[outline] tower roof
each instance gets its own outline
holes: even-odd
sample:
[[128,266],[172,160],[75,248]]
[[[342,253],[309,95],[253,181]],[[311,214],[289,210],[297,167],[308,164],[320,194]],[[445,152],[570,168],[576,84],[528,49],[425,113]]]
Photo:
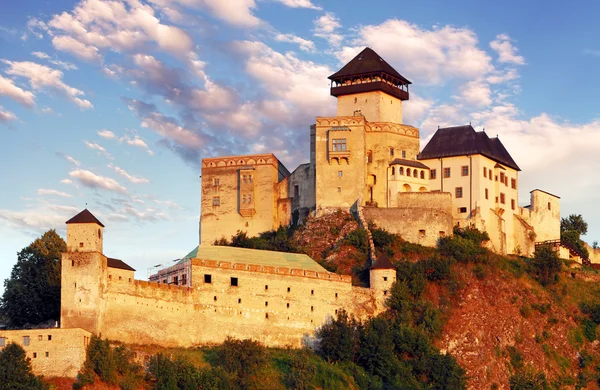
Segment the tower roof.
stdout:
[[104,226],[88,209],[85,209],[79,213],[67,221],[66,220],[66,224],[77,223],[94,223],[100,225],[101,227],[105,227]]
[[383,73],[397,79],[402,84],[410,84],[412,83],[400,74],[371,48],[367,47],[337,72],[328,77],[331,80],[335,80],[357,76],[371,74]]
[[390,261],[388,257],[385,253],[382,253],[377,259],[374,264],[369,268],[372,269],[394,269],[396,268]]
[[521,170],[498,138],[489,138],[485,131],[476,132],[470,124],[465,126],[459,126],[443,128],[439,128],[425,147],[418,157],[418,160],[478,154],[483,155],[500,164],[503,164],[518,171]]

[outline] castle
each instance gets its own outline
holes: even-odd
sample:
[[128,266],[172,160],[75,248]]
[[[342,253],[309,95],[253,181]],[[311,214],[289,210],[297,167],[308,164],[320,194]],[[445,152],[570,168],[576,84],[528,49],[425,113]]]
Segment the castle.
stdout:
[[200,233],[200,245],[210,245],[222,237],[229,238],[240,230],[252,236],[264,231],[299,223],[311,213],[318,215],[337,209],[350,209],[353,205],[360,209],[365,218],[411,242],[434,246],[440,236],[451,234],[454,226],[474,226],[490,235],[489,249],[502,254],[533,254],[536,243],[560,240],[560,198],[541,190],[532,190],[529,206],[518,206],[519,168],[498,137],[490,138],[484,131],[476,132],[471,125],[439,128],[420,153],[420,129],[402,123],[402,104],[409,99],[409,81],[370,48],[366,48],[331,77],[331,95],[337,97],[337,115],[333,117],[316,117],[316,124],[310,127],[310,162],[303,164],[291,172],[272,154],[203,158]]
[[453,226],[473,225],[491,234],[490,248],[500,253],[533,253],[536,242],[560,239],[560,198],[540,190],[531,191],[531,205],[518,207],[518,174],[519,168],[498,138],[490,138],[483,132],[476,132],[470,125],[439,129],[420,153],[420,130],[402,123],[402,102],[408,100],[410,82],[368,47],[331,77],[331,94],[339,99],[336,117],[318,117],[310,130],[310,161],[290,173],[273,154],[208,158],[202,159],[202,181],[200,245],[173,266],[152,275],[149,281],[135,280],[132,267],[103,253],[104,225],[87,209],[67,221],[67,252],[62,255],[60,328],[10,331],[0,330],[0,348],[13,341],[24,347],[36,373],[52,376],[75,376],[85,360],[85,349],[92,334],[117,341],[184,347],[222,342],[226,337],[251,338],[270,346],[300,346],[311,341],[316,329],[343,309],[361,320],[385,310],[385,301],[396,278],[396,269],[385,256],[372,260],[369,289],[352,285],[350,276],[328,272],[307,255],[209,245],[240,230],[252,235],[303,221],[311,212],[318,215],[339,209],[354,209],[365,229],[370,221],[413,242],[434,246],[439,237],[452,233]]

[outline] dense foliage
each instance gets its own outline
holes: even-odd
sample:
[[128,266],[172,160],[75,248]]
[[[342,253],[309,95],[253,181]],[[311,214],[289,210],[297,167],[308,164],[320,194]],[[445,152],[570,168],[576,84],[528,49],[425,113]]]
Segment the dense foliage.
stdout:
[[0,350],[0,390],[27,390],[46,389],[49,387],[43,383],[41,379],[32,373],[30,359],[26,358],[26,354],[22,347],[13,343],[9,343],[4,349]]
[[240,231],[229,240],[224,237],[215,241],[213,245],[222,246],[229,246],[254,249],[278,251],[283,252],[301,253],[300,249],[292,242],[293,230],[284,228],[280,226],[276,231],[268,231],[260,233],[257,237],[248,237],[246,232]]
[[34,325],[51,320],[59,320],[60,314],[60,265],[61,253],[66,251],[66,242],[53,230],[49,230],[17,254],[18,259],[11,272],[10,278],[4,281],[5,290],[0,302],[0,310],[10,327],[22,327],[26,325]]
[[540,282],[543,285],[547,285],[555,283],[558,279],[558,274],[561,270],[562,262],[551,246],[547,245],[542,245],[535,251],[534,256],[530,263],[532,267],[534,275]]
[[588,227],[587,222],[584,221],[581,215],[572,214],[567,217],[561,219],[560,230],[561,228],[561,244],[566,247],[575,252],[583,259],[589,259],[589,253],[583,241],[580,237],[586,234]]

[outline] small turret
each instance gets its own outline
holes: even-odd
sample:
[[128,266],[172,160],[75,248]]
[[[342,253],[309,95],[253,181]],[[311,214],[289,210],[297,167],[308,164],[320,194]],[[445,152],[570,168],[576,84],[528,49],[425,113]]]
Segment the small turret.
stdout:
[[67,226],[67,252],[103,252],[103,230],[104,226],[89,210],[85,209],[84,210],[66,222]]
[[394,282],[396,281],[396,269],[385,254],[381,254],[370,268],[370,288],[374,290],[378,297],[384,296],[388,295]]

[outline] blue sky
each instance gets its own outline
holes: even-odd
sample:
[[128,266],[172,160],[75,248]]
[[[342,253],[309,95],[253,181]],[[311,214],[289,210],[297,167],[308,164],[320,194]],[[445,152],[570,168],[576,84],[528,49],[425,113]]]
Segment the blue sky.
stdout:
[[238,0],[139,0],[25,1],[3,3],[0,19],[0,207],[0,280],[8,277],[18,251],[50,227],[65,233],[64,222],[86,206],[105,224],[105,253],[129,262],[143,279],[149,267],[186,255],[198,242],[200,158],[222,155],[273,152],[292,170],[308,158],[308,127],[316,117],[335,114],[335,98],[328,96],[328,77],[367,45],[373,48],[411,82],[411,100],[404,105],[405,123],[420,127],[423,144],[438,126],[469,124],[498,135],[523,170],[520,177],[520,205],[527,205],[530,190],[538,187],[562,197],[562,216],[580,212],[589,223],[588,241],[600,239],[600,184],[596,176],[600,168],[600,83],[599,3],[585,0],[565,7],[562,2],[400,1]]

